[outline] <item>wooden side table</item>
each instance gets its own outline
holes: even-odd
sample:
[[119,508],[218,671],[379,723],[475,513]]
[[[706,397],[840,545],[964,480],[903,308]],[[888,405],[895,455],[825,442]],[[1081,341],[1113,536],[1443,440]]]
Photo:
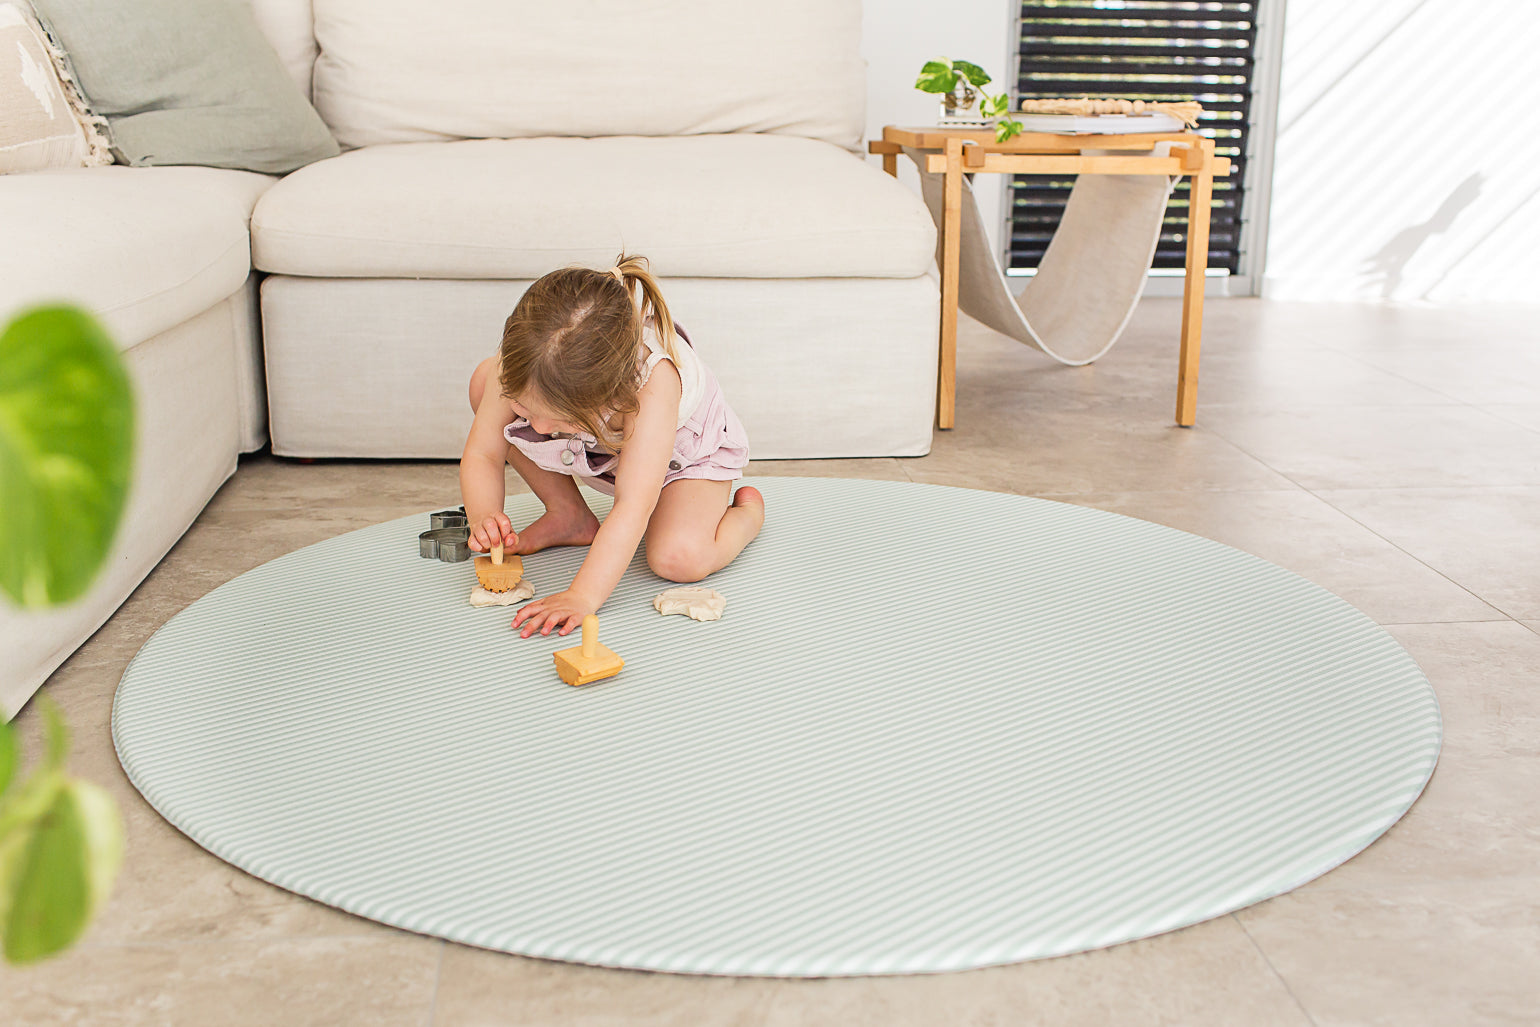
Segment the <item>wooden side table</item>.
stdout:
[[[868,152],[881,155],[885,172],[897,176],[897,155],[906,147],[927,151],[924,171],[944,174],[944,216],[941,231],[941,312],[937,416],[938,428],[949,429],[955,423],[955,379],[959,249],[963,174],[980,172],[1011,174],[1115,174],[1191,176],[1176,411],[1176,424],[1189,427],[1194,423],[1213,178],[1231,173],[1229,158],[1215,156],[1213,140],[1193,132],[1116,135],[1078,135],[1024,133],[1004,143],[996,143],[994,130],[885,126],[882,139],[869,142]],[[1170,157],[1148,155],[1157,143],[1170,143]],[[1138,151],[1131,155],[1087,154],[1086,150]]]

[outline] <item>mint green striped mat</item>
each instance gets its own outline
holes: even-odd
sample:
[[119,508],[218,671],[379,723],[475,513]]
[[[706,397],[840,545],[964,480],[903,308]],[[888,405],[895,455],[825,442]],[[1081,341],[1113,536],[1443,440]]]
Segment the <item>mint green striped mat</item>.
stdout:
[[[965,969],[1098,948],[1193,924],[1295,888],[1355,855],[1388,829],[1419,795],[1437,760],[1442,725],[1433,691],[1411,657],[1384,631],[1339,598],[1280,567],[1197,536],[1097,510],[1010,495],[879,480],[760,478],[770,511],[762,537],[708,584],[729,597],[724,619],[707,623],[657,615],[650,599],[665,587],[639,556],[601,612],[601,639],[627,661],[619,677],[574,689],[556,678],[551,653],[577,641],[511,633],[511,610],[470,608],[471,566],[420,559],[416,539],[427,513],[338,536],[259,566],[196,601],[153,636],[124,673],[113,711],[114,742],[129,777],[160,814],[213,854],[266,881],[372,920],[489,949],[599,965],[706,974],[801,976],[892,974]],[[537,595],[566,587],[584,551],[560,548],[525,558]],[[531,495],[508,501],[516,525],[539,512]]]

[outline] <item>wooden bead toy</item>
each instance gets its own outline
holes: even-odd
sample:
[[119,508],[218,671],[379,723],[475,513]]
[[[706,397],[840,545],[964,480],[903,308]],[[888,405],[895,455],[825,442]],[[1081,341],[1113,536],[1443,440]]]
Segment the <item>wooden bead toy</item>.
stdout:
[[488,591],[497,593],[506,592],[516,587],[523,576],[522,560],[517,556],[510,555],[505,558],[502,545],[492,546],[491,555],[477,557],[474,564],[479,584]]
[[1078,99],[1060,98],[1024,98],[1019,101],[1019,109],[1022,113],[1079,116],[1120,115],[1124,116],[1162,113],[1172,116],[1189,127],[1196,127],[1204,111],[1200,103],[1194,101],[1158,102],[1117,98],[1093,98],[1083,97]]
[[574,686],[588,683],[618,674],[624,665],[623,660],[612,650],[598,642],[598,617],[590,613],[582,622],[582,641],[580,646],[556,652],[554,658],[557,671],[563,681]]

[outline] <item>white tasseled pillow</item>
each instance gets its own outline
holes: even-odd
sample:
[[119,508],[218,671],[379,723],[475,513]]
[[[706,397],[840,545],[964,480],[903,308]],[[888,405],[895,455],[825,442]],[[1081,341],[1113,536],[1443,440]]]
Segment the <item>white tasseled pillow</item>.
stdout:
[[0,0],[0,174],[55,168],[78,167],[113,163],[99,119],[91,116],[57,62],[57,54],[29,9]]

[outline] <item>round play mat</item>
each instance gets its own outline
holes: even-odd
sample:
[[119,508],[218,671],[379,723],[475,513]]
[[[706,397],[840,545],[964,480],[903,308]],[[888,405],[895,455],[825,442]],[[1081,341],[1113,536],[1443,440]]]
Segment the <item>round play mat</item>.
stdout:
[[[1296,887],[1352,857],[1384,832],[1415,801],[1436,763],[1442,725],[1433,691],[1413,660],[1386,632],[1336,596],[1277,566],[1204,538],[1095,509],[974,490],[881,481],[757,478],[770,511],[762,536],[707,584],[728,598],[720,621],[659,616],[651,598],[668,586],[638,556],[601,612],[601,640],[626,661],[619,676],[574,688],[556,677],[552,653],[577,645],[579,635],[517,638],[508,608],[472,609],[473,567],[418,556],[427,513],[334,537],[255,568],[192,603],[151,638],[124,673],[113,711],[114,742],[129,777],[157,811],[210,852],[266,881],[373,920],[490,949],[599,965],[695,973],[796,976],[914,973],[1000,964],[1111,945],[1206,920]],[[567,547],[525,557],[525,575],[541,595],[567,587],[586,551]],[[515,526],[539,513],[532,495],[508,501]]]

